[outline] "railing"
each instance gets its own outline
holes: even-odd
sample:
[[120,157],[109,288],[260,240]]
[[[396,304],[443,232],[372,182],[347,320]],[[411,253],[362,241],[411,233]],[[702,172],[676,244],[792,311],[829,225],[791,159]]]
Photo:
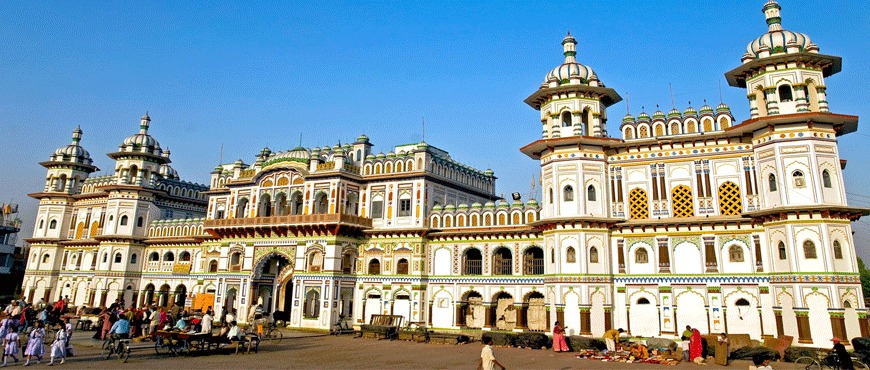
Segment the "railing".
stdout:
[[231,265],[230,267],[230,271],[233,272],[237,272],[241,271],[241,265],[239,264],[235,265]]
[[544,274],[544,261],[541,257],[540,259],[534,258],[536,259],[526,259],[524,265],[524,275],[540,275]]
[[324,163],[318,164],[316,169],[319,171],[326,170],[331,170],[335,168],[335,166],[334,162],[326,162]]
[[235,218],[204,220],[204,227],[209,228],[229,227],[252,226],[266,226],[287,225],[310,224],[333,224],[338,223],[353,224],[365,227],[372,227],[372,220],[368,218],[345,214],[331,213],[327,214],[291,215],[260,217]]
[[174,261],[166,261],[161,263],[160,271],[163,272],[171,272],[175,263]]
[[504,259],[502,260],[496,260],[493,266],[493,275],[512,275],[513,272],[512,267],[511,259]]
[[160,269],[160,262],[158,261],[150,261],[147,263],[146,270],[148,272],[158,272]]
[[464,264],[464,268],[463,275],[482,275],[482,260],[465,260]]

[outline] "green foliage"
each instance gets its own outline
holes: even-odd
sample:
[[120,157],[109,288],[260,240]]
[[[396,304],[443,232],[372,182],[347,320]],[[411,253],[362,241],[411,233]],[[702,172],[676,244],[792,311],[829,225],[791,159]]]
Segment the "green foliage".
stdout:
[[861,258],[857,259],[859,270],[860,280],[861,282],[863,295],[866,297],[870,296],[870,270],[868,270]]

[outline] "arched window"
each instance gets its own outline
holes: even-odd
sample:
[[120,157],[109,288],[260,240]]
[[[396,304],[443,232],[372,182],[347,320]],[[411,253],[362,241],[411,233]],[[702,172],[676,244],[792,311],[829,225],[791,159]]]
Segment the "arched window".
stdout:
[[328,200],[326,192],[319,192],[315,198],[314,205],[315,214],[326,214],[328,211]]
[[816,259],[817,257],[816,248],[813,242],[808,240],[803,243],[804,257],[807,259]]
[[270,194],[262,194],[258,205],[257,216],[260,217],[269,217],[272,215],[271,198]]
[[407,275],[409,272],[409,263],[407,259],[403,258],[402,258],[397,262],[396,273],[398,275]]
[[42,263],[47,263],[49,261],[50,257],[50,255],[48,254],[44,254],[42,259]]
[[[544,251],[539,247],[535,246],[527,249],[524,253],[523,257],[524,275],[542,275],[544,272]],[[555,252],[551,249],[551,254]]]
[[553,190],[554,189],[550,188],[548,190],[548,200],[550,204],[553,204],[554,198],[553,194]]
[[49,229],[53,229],[52,230],[57,228],[57,221],[55,220],[51,220],[49,223]]
[[142,227],[144,223],[144,218],[141,216],[137,218],[137,227]]
[[670,126],[670,133],[671,135],[675,135],[679,134],[679,130],[680,126],[679,123],[675,122],[673,122]]
[[174,254],[171,252],[166,252],[163,257],[163,261],[166,262],[171,262],[175,260]]
[[597,196],[595,187],[593,185],[589,185],[587,188],[587,200],[590,201],[595,201],[597,200]]
[[589,262],[592,263],[598,263],[599,261],[599,256],[598,251],[596,247],[591,247],[589,251]]
[[301,192],[297,191],[291,195],[290,206],[291,210],[289,211],[294,215],[302,215],[304,207],[303,204],[302,196]]
[[319,249],[315,249],[309,253],[308,258],[308,272],[318,272],[322,270],[323,260],[323,253]]
[[649,131],[648,126],[644,125],[641,125],[639,129],[639,138],[645,138],[649,137]]
[[842,248],[840,242],[835,240],[833,243],[833,248],[834,258],[837,259],[843,259],[843,255]]
[[674,217],[678,217],[682,218],[694,216],[693,197],[691,189],[688,186],[680,185],[673,188],[671,195],[672,198],[673,212]]
[[116,253],[114,257],[114,263],[121,263],[122,259],[122,257],[121,253]]
[[241,253],[239,252],[235,252],[231,254],[230,261],[230,270],[233,271],[240,271],[241,267]]
[[368,274],[371,275],[379,275],[381,272],[380,261],[377,259],[371,259],[368,265]]
[[776,176],[773,174],[769,174],[768,178],[768,182],[769,190],[770,191],[772,192],[777,191],[777,187]]
[[750,305],[749,301],[744,298],[740,298],[735,302],[735,306],[742,307],[750,306]]
[[829,171],[826,169],[822,171],[822,175],[823,185],[826,188],[831,188],[832,186],[831,177]]
[[650,301],[646,298],[639,298],[636,303],[639,305],[646,305],[650,304]]
[[786,249],[784,242],[780,241],[778,245],[778,252],[779,258],[780,260],[784,260],[787,258]]
[[566,262],[569,263],[575,263],[576,261],[576,250],[572,247],[568,247],[566,250]]
[[354,262],[353,264],[354,257],[353,253],[349,252],[345,252],[343,255],[342,260],[342,273],[345,274],[349,274],[353,273]]
[[463,258],[463,275],[482,275],[482,257],[481,253],[478,249],[470,248],[465,251]]
[[803,172],[799,170],[797,170],[792,173],[793,177],[794,187],[797,188],[804,188],[806,183],[805,184],[805,180]]
[[630,127],[626,127],[624,131],[624,137],[627,141],[628,140],[634,139],[634,132],[632,128]]
[[191,255],[189,252],[185,251],[182,251],[179,256],[179,260],[183,262],[189,262],[191,259]]
[[132,254],[130,258],[130,263],[133,264],[137,263],[137,254]]
[[237,205],[236,210],[235,217],[238,218],[242,218],[246,217],[246,210],[248,203],[248,199],[246,198],[240,198]]
[[572,120],[572,116],[571,112],[567,111],[564,111],[561,115],[562,127],[569,127],[573,125]]
[[39,224],[38,229],[43,229],[44,225],[44,220],[40,220]]
[[493,258],[493,275],[512,275],[513,271],[512,266],[512,255],[511,251],[507,248],[503,247],[499,247],[494,253]]
[[106,263],[108,260],[108,253],[105,253],[103,254],[102,263]]
[[793,99],[792,94],[792,90],[790,86],[786,84],[784,84],[778,87],[779,102],[791,102]]
[[629,193],[629,213],[631,219],[647,219],[649,216],[649,206],[647,194],[642,188],[634,188]]
[[639,264],[644,264],[648,263],[649,258],[648,257],[648,253],[645,248],[638,248],[635,252],[635,262]]
[[151,252],[149,255],[148,260],[151,261],[159,261],[159,254],[156,252]]
[[737,245],[732,245],[729,249],[729,261],[732,262],[744,262],[744,259],[743,248]]
[[742,212],[742,196],[739,187],[735,182],[727,181],[720,185],[718,191],[720,215],[740,215]]
[[315,289],[311,289],[306,293],[305,298],[304,317],[309,318],[315,318],[319,317],[320,303],[320,295],[319,291]]
[[128,223],[128,217],[127,215],[123,215],[120,219],[119,224],[121,226],[126,226]]
[[566,185],[563,189],[563,201],[573,201],[574,195],[574,191],[572,186],[570,185]]

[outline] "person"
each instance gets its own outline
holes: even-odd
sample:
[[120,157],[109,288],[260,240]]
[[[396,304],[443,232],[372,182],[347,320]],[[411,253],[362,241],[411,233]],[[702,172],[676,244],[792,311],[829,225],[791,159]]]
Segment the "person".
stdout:
[[229,327],[230,325],[230,328],[227,334],[227,336],[230,340],[237,341],[242,340],[242,336],[240,327],[238,326],[236,321],[231,321]]
[[631,346],[630,355],[633,356],[637,360],[644,360],[648,358],[649,354],[648,347],[638,343]]
[[620,335],[625,331],[621,328],[617,329],[611,329],[605,332],[603,338],[604,338],[609,352],[616,351]]
[[714,355],[716,365],[728,366],[729,346],[729,341],[726,333],[722,332],[717,338],[717,342],[715,346],[715,353]]
[[24,354],[27,358],[24,366],[29,366],[33,357],[37,357],[37,363],[41,363],[41,359],[45,352],[44,345],[44,339],[46,335],[45,330],[43,327],[44,323],[41,321],[37,320],[34,328],[30,333]]
[[178,320],[179,318],[180,308],[177,304],[173,302],[171,307],[170,308],[170,315],[173,320]]
[[187,329],[187,325],[188,317],[186,316],[183,316],[179,317],[173,329],[177,329],[181,331],[185,331]]
[[211,309],[207,310],[206,311],[201,320],[201,328],[200,333],[209,333],[209,335],[212,331],[212,325],[213,319]]
[[683,355],[683,361],[690,362],[690,339],[693,333],[690,325],[686,325],[686,330],[682,333],[681,340],[681,348]]
[[481,337],[481,341],[484,345],[484,346],[481,352],[480,359],[477,369],[480,370],[491,370],[495,369],[494,365],[496,365],[503,370],[507,368],[498,362],[494,356],[492,348],[493,340],[489,335],[484,335]]
[[565,352],[569,351],[565,338],[564,332],[567,327],[564,328],[560,326],[560,321],[556,321],[554,326],[553,333],[553,350],[556,352],[560,352],[564,351]]
[[693,327],[692,331],[692,335],[690,338],[690,349],[689,347],[690,355],[690,361],[696,361],[699,357],[703,362],[703,358],[702,354],[703,350],[702,338],[699,330]]
[[152,312],[151,317],[149,329],[149,333],[153,336],[156,332],[158,328],[162,328],[161,316],[166,316],[162,307],[158,310]]
[[236,309],[232,309],[232,310],[226,317],[227,322],[232,322],[236,320]]
[[7,361],[8,357],[12,357],[14,363],[18,363],[18,359],[15,355],[19,352],[20,345],[18,333],[14,330],[10,330],[3,339],[3,343],[4,353],[2,366],[7,366]]
[[102,323],[101,330],[101,334],[100,339],[104,341],[107,337],[113,325],[112,316],[108,310],[104,309],[99,316],[100,322]]
[[0,340],[4,339],[9,332],[13,330],[12,328],[13,324],[13,320],[11,320],[5,312],[0,313]]
[[65,349],[66,353],[65,354],[67,358],[73,356],[73,348],[71,345],[71,339],[73,334],[74,328],[70,321],[70,317],[64,317],[63,321],[64,323],[64,328],[66,332],[66,338]]
[[770,365],[771,359],[767,356],[763,354],[754,354],[753,357],[753,365],[755,366],[750,366],[750,370],[774,370]]
[[230,329],[227,323],[226,322],[222,322],[221,324],[221,328],[217,337],[221,337],[228,338],[229,336],[229,331]]
[[118,338],[125,339],[129,339],[130,331],[130,325],[125,315],[121,315],[117,321],[112,325],[108,333],[109,335],[113,335]]
[[51,346],[51,353],[50,362],[46,365],[50,366],[54,365],[55,358],[60,358],[60,364],[64,364],[66,357],[66,346],[67,340],[66,335],[66,331],[62,323],[57,323],[55,329],[56,327],[55,339]]
[[221,313],[220,320],[221,323],[225,323],[227,322],[226,320],[228,313],[227,307],[225,306],[224,305],[221,309]]
[[851,358],[845,347],[841,342],[840,338],[835,337],[830,340],[834,343],[833,349],[832,347],[833,356],[835,356],[835,361],[837,361],[840,370],[853,370],[854,366]]
[[21,308],[16,300],[14,300],[5,308],[4,312],[11,317],[18,317],[21,313]]

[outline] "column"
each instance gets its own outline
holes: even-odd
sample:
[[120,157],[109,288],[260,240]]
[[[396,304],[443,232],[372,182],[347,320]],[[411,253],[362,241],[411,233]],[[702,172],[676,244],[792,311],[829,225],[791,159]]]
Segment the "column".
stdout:
[[779,114],[778,105],[778,98],[776,95],[776,87],[770,87],[764,89],[766,96],[767,105],[767,109],[768,115],[775,115]]
[[797,324],[798,328],[798,343],[810,344],[814,341],[812,341],[810,324],[808,315],[808,311],[796,311]]
[[820,112],[829,112],[828,101],[827,103],[826,96],[826,88],[817,86],[816,88],[817,92],[818,102]]
[[868,323],[867,313],[858,313],[858,319],[860,330],[861,336],[864,337],[870,336],[870,323]]
[[849,340],[846,330],[844,317],[842,312],[829,311],[833,336],[841,339]]
[[580,323],[579,334],[591,335],[590,309],[589,307],[580,307]]
[[750,119],[758,118],[760,116],[758,111],[756,95],[755,93],[749,93],[748,98],[750,106]]
[[806,94],[806,84],[802,83],[797,83],[792,85],[794,93],[795,93],[795,97],[797,112],[809,112],[809,107],[808,102]]

